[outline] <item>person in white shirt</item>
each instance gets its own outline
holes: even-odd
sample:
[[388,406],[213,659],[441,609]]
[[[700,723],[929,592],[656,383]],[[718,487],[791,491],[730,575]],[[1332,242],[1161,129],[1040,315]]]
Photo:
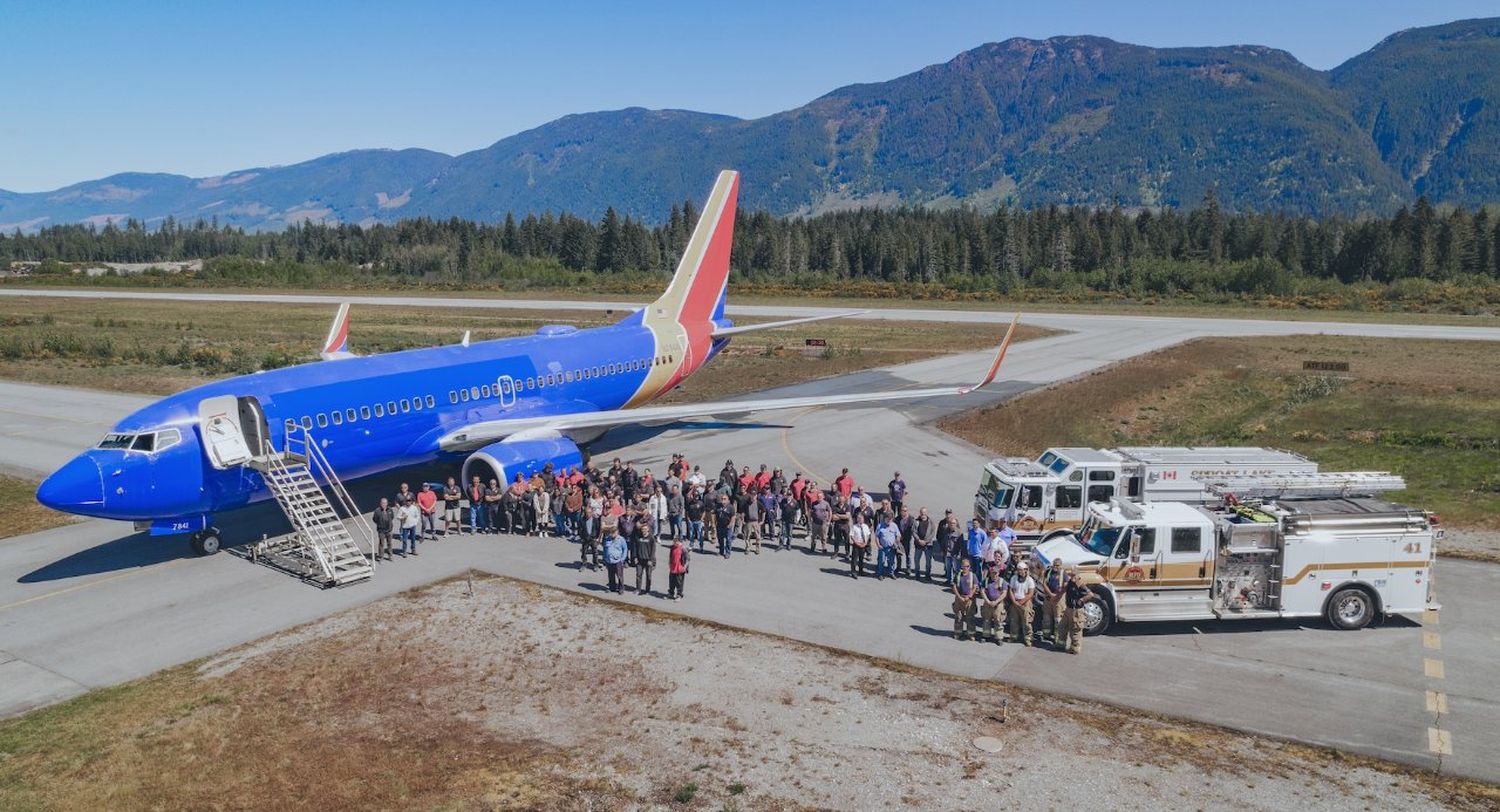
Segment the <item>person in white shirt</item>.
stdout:
[[1012,530],[1007,540],[1005,533],[1009,530],[1002,525],[1001,528],[991,530],[989,543],[991,560],[1004,563],[1009,560],[1011,547],[1015,539],[1015,535]]
[[418,530],[422,521],[421,512],[414,501],[407,501],[400,504],[397,510],[397,517],[401,530],[402,550],[403,556],[408,555],[416,556]]
[[1010,608],[1008,613],[1012,634],[1017,641],[1028,647],[1032,645],[1031,625],[1032,621],[1032,602],[1036,586],[1029,573],[1029,565],[1023,561],[1017,568],[1009,583],[1009,596]]
[[852,521],[849,531],[850,552],[849,557],[851,576],[856,579],[865,572],[865,564],[873,535],[872,530],[862,517]]

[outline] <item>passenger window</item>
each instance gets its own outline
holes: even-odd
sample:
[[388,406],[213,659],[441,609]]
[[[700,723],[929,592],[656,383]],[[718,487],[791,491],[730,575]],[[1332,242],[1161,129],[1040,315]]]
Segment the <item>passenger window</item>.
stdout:
[[1171,532],[1171,553],[1194,553],[1201,552],[1201,527],[1188,527],[1186,528],[1173,528]]
[[450,402],[455,404],[459,402],[458,396],[456,392],[452,390],[449,391]]
[[1096,485],[1089,485],[1088,492],[1088,501],[1093,502],[1107,502],[1114,496],[1114,487],[1111,485]]
[[433,395],[429,395],[424,398],[427,408],[435,408],[435,398]]
[[151,433],[142,433],[136,437],[130,446],[131,450],[137,451],[150,452],[154,450],[154,445],[155,435]]
[[333,411],[331,414],[331,419],[333,424],[337,426],[342,424],[343,420],[342,413],[338,411]]
[[326,428],[328,425],[328,416],[324,413],[319,413],[316,418],[319,428]]
[[1115,472],[1111,471],[1090,471],[1087,478],[1092,482],[1112,482],[1115,478]]
[[1082,494],[1080,486],[1058,486],[1056,493],[1056,505],[1057,509],[1076,509],[1081,507],[1081,498]]
[[466,402],[469,400],[469,393],[467,389],[463,390],[459,390],[459,400]]
[[408,413],[411,409],[409,400],[403,398],[400,403],[400,408],[402,413]]
[[362,419],[367,420],[371,419],[371,411],[369,406],[361,406],[360,409],[360,415]]
[[481,391],[481,396],[485,398],[491,397],[491,391],[490,386],[487,384],[482,386]]
[[397,405],[395,401],[390,401],[386,403],[388,414],[395,415],[397,412]]
[[1043,493],[1043,487],[1039,485],[1025,486],[1021,489],[1020,507],[1023,509],[1038,509],[1042,507]]
[[478,399],[480,396],[480,389],[476,386],[472,386],[469,390],[470,395],[472,399]]
[[351,407],[346,410],[345,414],[348,421],[352,423],[357,419],[357,414],[355,409]]
[[157,433],[156,444],[155,451],[161,451],[174,446],[179,443],[181,439],[180,432],[176,429],[167,429]]
[[1143,528],[1138,531],[1138,550],[1141,555],[1154,555],[1155,551],[1155,528]]
[[525,380],[525,387],[528,391],[534,389],[534,379],[529,377]]
[[573,371],[567,371],[564,375],[565,382],[573,382]]
[[296,430],[297,426],[297,422],[293,419],[288,419],[284,421],[284,429],[286,433],[290,433]]
[[301,423],[304,429],[311,429],[313,425],[312,420],[310,416],[303,416],[301,419]]
[[375,417],[379,418],[384,416],[384,405],[379,403],[378,403],[374,405],[374,411]]

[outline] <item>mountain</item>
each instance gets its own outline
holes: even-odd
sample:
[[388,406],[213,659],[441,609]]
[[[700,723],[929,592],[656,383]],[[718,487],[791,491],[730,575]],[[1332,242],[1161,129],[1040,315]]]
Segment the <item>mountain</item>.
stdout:
[[1500,200],[1500,18],[1401,31],[1330,72],[1312,70],[1284,51],[1266,47],[1148,48],[1085,35],[989,43],[895,80],[842,87],[799,108],[753,120],[690,111],[632,109],[571,115],[456,157],[423,150],[362,150],[326,156],[292,166],[249,169],[212,179],[126,173],[34,195],[0,192],[0,230],[28,230],[55,223],[209,218],[253,229],[275,229],[304,219],[367,223],[419,216],[499,220],[508,212],[568,211],[595,218],[607,207],[655,222],[676,202],[702,195],[715,171],[727,165],[743,170],[743,206],[785,214],[808,214],[856,206],[1046,204],[1192,206],[1212,187],[1227,208],[1322,213],[1388,212],[1422,194],[1434,202],[1473,205]]

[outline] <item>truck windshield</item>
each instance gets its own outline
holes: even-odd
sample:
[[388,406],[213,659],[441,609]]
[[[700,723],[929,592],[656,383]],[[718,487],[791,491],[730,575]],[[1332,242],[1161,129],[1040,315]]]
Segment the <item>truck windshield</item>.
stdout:
[[1101,556],[1111,556],[1119,540],[1122,529],[1115,527],[1095,527],[1089,529],[1080,538],[1080,543],[1092,552]]
[[1005,509],[1010,506],[1013,490],[1009,485],[999,485],[996,490],[993,502],[993,507]]

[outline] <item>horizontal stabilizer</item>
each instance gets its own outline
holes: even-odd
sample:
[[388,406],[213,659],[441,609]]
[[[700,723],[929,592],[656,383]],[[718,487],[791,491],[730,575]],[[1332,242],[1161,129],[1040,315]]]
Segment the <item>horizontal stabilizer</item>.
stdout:
[[860,310],[833,314],[812,316],[757,324],[741,325],[716,329],[711,333],[714,338],[725,337],[748,332],[773,329],[826,320],[856,316],[869,312],[868,310]]

